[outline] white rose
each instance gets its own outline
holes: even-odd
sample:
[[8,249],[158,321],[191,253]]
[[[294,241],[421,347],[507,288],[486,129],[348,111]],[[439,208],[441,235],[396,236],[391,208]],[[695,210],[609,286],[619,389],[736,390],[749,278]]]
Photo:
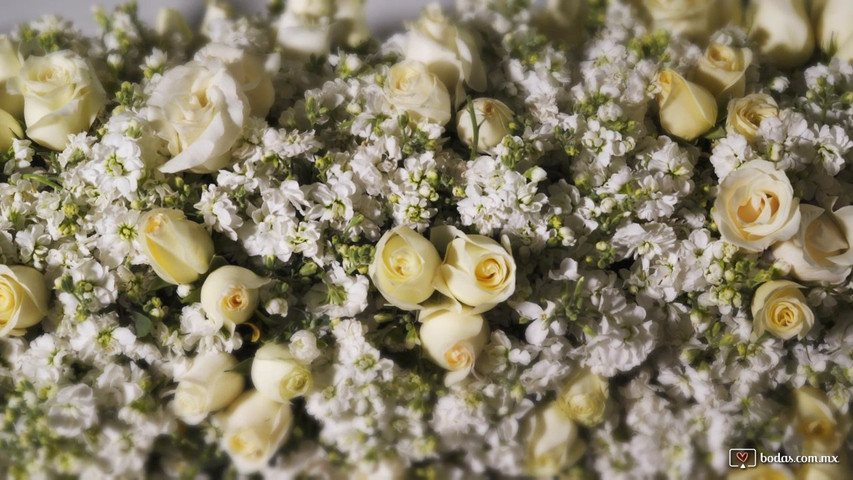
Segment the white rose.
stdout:
[[261,277],[246,268],[235,266],[223,266],[212,272],[205,280],[202,286],[200,298],[202,307],[209,318],[219,327],[226,326],[228,330],[233,332],[234,327],[245,322],[255,313],[259,300],[258,289],[271,281],[267,278]]
[[740,23],[742,16],[742,8],[739,0],[648,0],[640,2],[651,22],[652,28],[656,30],[663,30],[702,43],[706,42],[712,33],[730,23]]
[[445,251],[444,262],[439,268],[439,273],[436,277],[436,289],[445,295],[473,308],[472,313],[480,313],[488,310],[510,297],[515,290],[516,266],[507,237],[502,238],[503,245],[487,237],[480,235],[467,235],[454,227],[442,226],[433,228],[431,238],[440,251]]
[[579,438],[577,425],[564,414],[556,402],[552,402],[546,405],[537,407],[523,422],[522,431],[525,447],[525,469],[527,474],[538,477],[548,477],[557,475],[565,469],[577,462],[587,449],[585,443]]
[[296,14],[286,11],[280,18],[276,25],[276,41],[282,48],[285,57],[295,60],[303,61],[312,56],[321,56],[328,55],[330,51],[334,33],[331,21],[328,17],[318,17]]
[[406,226],[400,226],[383,234],[376,247],[374,258],[368,269],[368,275],[382,295],[390,304],[405,310],[415,310],[420,308],[419,304],[430,297],[434,290],[434,282],[441,260],[435,247],[421,235]]
[[850,420],[849,415],[838,415],[824,392],[813,387],[806,385],[794,390],[794,410],[793,424],[795,432],[802,437],[803,455],[831,455],[838,451],[843,444],[850,426]]
[[741,98],[732,99],[728,104],[726,123],[726,130],[730,132],[736,132],[747,138],[750,142],[754,141],[762,120],[771,117],[777,117],[779,114],[779,109],[777,104],[773,98],[769,95],[761,93],[754,93]]
[[849,0],[812,0],[811,5],[811,16],[815,29],[815,33],[818,44],[823,51],[829,53],[833,47],[837,49],[853,37],[853,3]]
[[725,105],[732,97],[743,97],[747,80],[745,74],[752,61],[752,52],[745,48],[734,48],[719,44],[710,44],[700,59],[694,74],[694,81],[709,91],[717,99],[718,107]]
[[783,465],[762,465],[760,464],[755,467],[748,468],[741,470],[733,470],[728,473],[725,480],[794,480],[794,476],[788,468]]
[[24,335],[25,329],[40,322],[46,316],[48,309],[49,295],[45,280],[42,274],[33,268],[19,265],[12,266],[0,265],[0,337]]
[[778,171],[773,163],[763,160],[754,160],[745,163],[725,177],[720,185],[712,214],[723,240],[751,252],[761,252],[773,243],[791,238],[798,230],[800,221],[799,200],[793,197],[793,188],[784,171]]
[[4,110],[0,110],[0,152],[6,152],[12,145],[15,139],[23,138],[23,131],[17,119]]
[[803,287],[797,283],[785,280],[776,280],[764,283],[755,292],[751,307],[753,319],[753,326],[754,338],[758,338],[766,331],[784,340],[797,336],[801,340],[813,326],[814,320],[814,314],[806,303],[806,299],[801,291]]
[[229,405],[244,389],[244,379],[242,375],[229,371],[237,365],[238,361],[232,355],[221,352],[199,355],[193,360],[191,368],[181,377],[176,390],[173,407],[177,416],[187,424],[196,425],[206,418],[208,414],[222,409]]
[[567,381],[560,390],[556,403],[567,417],[585,426],[593,426],[603,421],[607,400],[609,396],[609,386],[607,380],[593,373],[587,368],[583,368],[571,377]]
[[150,211],[140,217],[137,226],[139,244],[156,274],[165,281],[172,284],[186,284],[195,281],[199,276],[207,271],[214,254],[214,247],[212,239],[203,226],[187,219],[181,210],[158,208]]
[[570,47],[574,47],[582,43],[585,28],[578,28],[586,18],[589,7],[589,0],[548,0],[546,7],[537,14],[534,20],[538,30],[552,39],[557,39],[565,43]]
[[710,129],[715,125],[718,111],[715,98],[709,91],[697,84],[689,81],[671,69],[664,69],[658,74],[657,82],[660,87],[660,91],[657,98],[658,102],[660,122],[662,127],[667,133],[687,141],[692,141]]
[[155,23],[155,32],[167,42],[186,45],[192,40],[193,34],[185,18],[179,10],[167,7],[161,7],[158,12]]
[[440,78],[450,92],[454,95],[455,105],[459,105],[465,97],[463,82],[476,91],[484,91],[487,84],[486,74],[477,43],[472,34],[462,27],[450,22],[444,15],[439,4],[432,4],[425,8],[420,19],[416,22],[407,24],[408,31],[404,48],[404,57],[408,60],[415,60],[426,64],[429,69]]
[[384,85],[385,96],[389,103],[396,109],[408,113],[413,119],[417,120],[422,118],[444,126],[451,118],[451,104],[449,94],[444,84],[421,63],[416,61],[403,61],[391,67]]
[[333,13],[333,5],[336,0],[289,0],[286,4],[286,12],[296,15],[310,16],[317,17],[328,16]]
[[280,63],[278,54],[264,56],[251,53],[239,48],[217,43],[210,43],[196,53],[195,59],[203,63],[214,61],[219,61],[223,63],[237,83],[249,102],[251,115],[263,118],[268,114],[275,98],[275,94],[272,82],[272,75],[278,71]]
[[7,35],[0,35],[0,108],[16,118],[22,118],[24,107],[24,100],[19,90],[18,84],[19,80],[19,75],[23,61],[22,57],[18,50],[12,44]]
[[322,354],[317,347],[316,336],[309,330],[301,330],[294,333],[290,338],[289,349],[294,358],[303,363],[309,365]]
[[256,472],[263,468],[287,438],[293,422],[293,415],[289,404],[274,402],[255,390],[249,390],[242,395],[224,412],[216,418],[223,432],[221,448],[227,452],[240,473],[245,474]]
[[231,163],[230,150],[241,135],[244,122],[249,113],[249,104],[238,83],[223,64],[216,62],[193,62],[167,70],[153,91],[148,102],[149,120],[161,138],[165,139],[171,159],[159,168],[163,173],[173,173],[188,170],[198,173],[215,172]]
[[310,369],[303,363],[295,359],[287,347],[279,344],[269,343],[260,348],[256,353],[252,365],[251,376],[254,386],[258,391],[269,399],[278,402],[287,402],[293,398],[304,395],[311,390],[313,383]]
[[487,342],[489,333],[489,328],[482,316],[471,313],[470,309],[436,306],[438,307],[425,307],[419,314],[419,321],[423,323],[420,329],[420,339],[427,357],[437,365],[449,371],[445,378],[445,385],[449,386],[461,381],[469,375],[475,364],[477,357]]
[[749,34],[749,39],[757,44],[759,53],[770,63],[781,68],[792,68],[800,66],[810,58],[814,49],[814,36],[810,20],[807,14],[805,0],[753,0],[750,6],[751,12],[748,17],[753,19]]
[[853,237],[853,206],[843,207],[835,212],[811,205],[801,204],[799,208],[801,215],[800,227],[797,234],[790,240],[776,244],[773,248],[774,256],[790,265],[792,275],[803,281],[816,281],[832,283],[839,283],[845,280],[853,267],[853,251],[849,242]]
[[370,31],[368,26],[365,5],[365,0],[336,0],[336,4],[334,16],[336,23],[335,35],[337,43],[344,44],[352,48],[359,46],[370,38]]
[[233,16],[233,9],[230,3],[213,0],[206,0],[206,6],[199,30],[203,35],[209,37],[219,23],[220,24],[224,21],[230,20]]
[[796,480],[834,480],[848,478],[853,478],[853,474],[845,464],[830,464],[806,463],[798,468]]
[[844,62],[853,62],[853,35],[851,35],[846,41],[839,46],[833,58],[837,58]]
[[[494,153],[495,149],[510,132],[510,124],[514,115],[511,109],[501,101],[489,98],[478,98],[473,100],[473,107],[478,128],[477,133],[477,151],[483,153]],[[470,110],[466,103],[457,114],[457,133],[460,140],[470,147],[474,141],[474,125],[471,119]]]
[[42,57],[34,56],[27,58],[20,70],[19,88],[24,98],[24,116],[27,129],[27,136],[39,144],[54,150],[63,150],[68,143],[68,136],[87,131],[107,102],[106,94],[100,82],[87,62],[69,49],[48,54]]

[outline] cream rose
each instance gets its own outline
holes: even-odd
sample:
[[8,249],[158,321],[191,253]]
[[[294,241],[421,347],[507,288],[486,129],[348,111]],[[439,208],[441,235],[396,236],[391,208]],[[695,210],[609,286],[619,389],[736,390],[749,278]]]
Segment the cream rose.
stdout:
[[139,244],[156,274],[165,281],[172,284],[186,284],[195,281],[199,276],[207,271],[214,254],[214,247],[212,239],[203,226],[185,218],[184,213],[178,210],[161,208],[152,210],[141,216],[137,226]]
[[365,7],[365,0],[336,0],[334,17],[336,24],[334,35],[337,43],[346,45],[352,48],[356,47],[362,44],[370,38],[370,31],[368,25]]
[[188,170],[198,173],[215,172],[231,163],[230,150],[241,135],[244,121],[249,113],[249,103],[240,86],[221,62],[201,62],[193,61],[167,71],[152,92],[148,102],[149,120],[158,133],[166,142],[171,159],[159,168],[163,173],[173,173]]
[[244,379],[242,375],[228,371],[235,367],[238,362],[232,355],[220,352],[201,355],[195,358],[190,369],[181,377],[176,390],[173,406],[176,415],[187,424],[196,425],[206,418],[208,414],[222,409],[229,405],[244,389]]
[[754,93],[741,98],[731,100],[728,104],[726,123],[726,130],[730,132],[735,132],[740,134],[747,138],[750,142],[754,141],[762,120],[771,117],[777,117],[779,114],[779,109],[777,104],[773,98],[769,95],[761,93]]
[[811,16],[815,31],[816,39],[821,50],[827,53],[833,48],[837,49],[853,37],[853,3],[849,0],[812,0],[811,5]]
[[824,392],[813,387],[806,385],[794,390],[794,413],[793,424],[795,432],[802,436],[803,455],[831,455],[838,451],[845,439],[850,426],[850,418],[843,415],[837,415]]
[[571,419],[566,416],[556,402],[552,402],[546,405],[537,407],[523,422],[521,429],[525,445],[526,465],[526,473],[531,476],[542,477],[556,476],[579,460],[586,450],[586,444],[578,437],[578,427]]
[[24,99],[24,117],[27,128],[27,136],[37,143],[54,150],[63,150],[68,143],[68,135],[87,131],[107,102],[106,93],[100,82],[87,62],[74,52],[67,50],[50,53],[44,56],[30,56],[22,65],[19,78],[19,87]]
[[[496,147],[500,144],[504,137],[510,133],[510,124],[514,115],[511,109],[501,101],[489,98],[478,98],[473,100],[473,108],[478,129],[477,151],[483,153],[494,153]],[[474,142],[474,125],[472,121],[469,108],[467,104],[457,112],[457,133],[460,140],[470,147]]]
[[46,316],[48,309],[49,295],[45,280],[42,274],[33,268],[19,265],[12,266],[0,265],[0,337],[24,335],[25,329],[40,322]]
[[444,83],[447,89],[454,97],[454,106],[458,106],[465,98],[463,83],[476,91],[482,91],[486,89],[487,81],[484,65],[480,57],[479,46],[471,33],[462,27],[451,22],[446,18],[438,4],[432,4],[424,9],[420,19],[416,22],[407,24],[408,31],[404,48],[404,57],[408,60],[420,61]]
[[333,0],[299,0],[294,2],[287,2],[286,9],[276,24],[276,35],[277,43],[282,47],[284,55],[288,58],[301,61],[307,60],[311,56],[321,56],[329,54],[334,34],[334,26],[331,16],[333,12]]
[[487,342],[489,333],[489,328],[482,316],[471,313],[470,309],[450,307],[444,305],[435,307],[425,307],[419,314],[419,320],[422,324],[420,331],[420,339],[427,357],[437,365],[449,371],[445,378],[445,385],[449,386],[459,382],[468,376],[474,367],[477,357]]
[[225,65],[231,75],[236,81],[249,103],[251,115],[263,118],[268,114],[275,98],[275,94],[272,82],[272,76],[279,70],[280,64],[279,54],[265,56],[254,54],[239,48],[217,43],[210,43],[196,53],[195,59],[203,63],[219,61]]
[[731,470],[726,477],[726,480],[794,480],[794,476],[788,468],[782,465],[762,465],[760,464],[753,468],[748,468],[741,470]]
[[853,478],[853,474],[847,466],[843,464],[830,464],[806,463],[798,468],[796,480],[835,480],[847,478]]
[[755,292],[751,307],[753,319],[753,326],[754,338],[758,338],[766,331],[784,340],[797,336],[801,340],[813,326],[814,320],[814,314],[806,303],[806,299],[801,291],[802,286],[794,282],[783,280],[776,280],[764,283]]
[[570,377],[558,394],[557,403],[564,415],[573,420],[585,426],[593,426],[603,421],[607,400],[609,396],[609,386],[607,380],[593,373],[586,367]]
[[535,16],[535,23],[539,30],[550,38],[565,42],[570,48],[579,45],[583,38],[584,28],[578,28],[584,21],[588,14],[589,4],[588,0],[548,0],[546,6]]
[[686,79],[673,70],[665,69],[658,74],[657,82],[660,87],[658,98],[659,113],[661,126],[667,133],[687,141],[691,141],[715,126],[718,111],[715,98],[708,90]]
[[480,235],[467,235],[455,227],[441,226],[433,228],[431,235],[432,242],[437,245],[439,251],[445,251],[444,260],[436,277],[436,289],[443,294],[473,308],[472,313],[476,314],[487,311],[510,297],[515,290],[515,281],[516,267],[508,240],[504,236],[503,245],[487,237]]
[[751,11],[748,17],[752,18],[752,24],[749,31],[749,39],[757,45],[758,51],[768,63],[783,68],[792,68],[800,66],[810,58],[814,49],[814,36],[810,20],[807,14],[805,0],[753,0],[750,5]]
[[745,73],[752,61],[752,52],[745,48],[735,48],[719,44],[712,44],[707,47],[704,54],[700,59],[694,73],[694,81],[709,91],[717,101],[718,107],[723,106],[733,97],[742,97],[745,91],[746,81]]
[[790,240],[776,244],[773,248],[773,253],[776,258],[785,262],[791,266],[791,274],[800,280],[839,283],[845,280],[853,267],[853,250],[850,243],[853,238],[853,206],[843,207],[835,212],[811,205],[801,204],[799,208],[801,216],[800,227],[797,234]]
[[18,83],[23,60],[21,55],[11,42],[7,35],[0,35],[0,110],[4,110],[14,117],[19,119],[23,117],[24,104],[24,100],[19,90]]
[[407,113],[416,120],[422,118],[444,126],[451,119],[451,106],[450,97],[445,85],[420,62],[408,60],[398,63],[391,67],[384,86],[385,96],[389,103],[396,109]]
[[242,395],[224,412],[216,418],[223,432],[221,446],[229,455],[240,473],[245,474],[256,472],[263,468],[286,439],[294,422],[290,404],[274,402],[255,390],[249,390]]
[[155,31],[163,40],[172,44],[179,44],[186,45],[192,40],[193,34],[182,13],[175,8],[161,7],[158,11],[155,23]]
[[851,35],[845,42],[839,45],[838,49],[835,53],[834,58],[837,58],[844,62],[853,62],[853,35]]
[[4,110],[0,110],[0,152],[6,152],[12,145],[15,139],[23,138],[23,131],[17,119]]
[[255,313],[259,300],[258,289],[271,281],[267,278],[261,277],[246,268],[235,266],[224,266],[215,270],[207,277],[202,285],[200,299],[202,307],[209,318],[219,327],[225,326],[228,330],[232,331],[236,325],[244,323]]
[[739,0],[649,0],[638,2],[644,9],[651,22],[653,29],[666,31],[702,43],[706,42],[712,33],[729,23],[740,23],[742,18],[742,8]]
[[305,395],[313,386],[311,371],[308,366],[294,358],[287,346],[270,343],[260,348],[256,353],[252,364],[251,375],[252,381],[256,389],[270,400],[284,403],[293,398]]
[[419,304],[430,297],[434,291],[434,282],[441,260],[435,247],[421,235],[406,226],[400,226],[383,234],[376,247],[374,258],[368,269],[368,274],[376,287],[389,303],[404,310],[415,310],[420,308]]
[[763,160],[754,160],[745,163],[725,177],[720,185],[712,214],[723,240],[752,252],[761,252],[775,242],[789,239],[798,231],[800,221],[799,200],[793,196],[793,188],[784,171],[776,170],[774,163]]

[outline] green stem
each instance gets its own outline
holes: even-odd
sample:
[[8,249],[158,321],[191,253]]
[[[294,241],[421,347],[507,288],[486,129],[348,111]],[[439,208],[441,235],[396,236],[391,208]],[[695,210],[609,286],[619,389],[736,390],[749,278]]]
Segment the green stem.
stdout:
[[467,98],[467,109],[472,123],[473,133],[473,139],[471,147],[470,155],[469,159],[474,160],[477,155],[478,146],[479,142],[479,123],[478,125],[474,106],[470,94]]
[[56,190],[61,190],[63,189],[62,185],[47,177],[42,175],[34,174],[23,174],[22,177],[23,179],[37,182],[50,187]]

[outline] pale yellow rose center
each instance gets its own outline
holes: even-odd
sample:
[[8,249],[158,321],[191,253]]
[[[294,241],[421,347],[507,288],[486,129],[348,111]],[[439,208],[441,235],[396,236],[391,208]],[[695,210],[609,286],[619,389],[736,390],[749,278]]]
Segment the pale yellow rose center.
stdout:
[[284,398],[290,398],[296,395],[303,394],[306,392],[310,385],[311,378],[309,373],[303,369],[299,369],[282,379],[279,386],[280,395]]
[[146,222],[143,229],[144,233],[148,234],[152,234],[157,233],[165,222],[165,215],[161,214],[154,214],[149,217]]
[[460,370],[469,366],[473,363],[473,357],[469,349],[460,344],[456,344],[444,354],[445,358],[450,370]]
[[802,322],[802,316],[800,310],[799,305],[788,301],[780,301],[771,306],[769,322],[771,330],[781,331],[788,330],[799,327]]
[[0,326],[4,325],[13,317],[16,307],[17,301],[14,289],[8,284],[9,280],[6,276],[0,276]]
[[495,289],[501,287],[504,282],[506,275],[506,266],[502,258],[495,256],[487,256],[478,263],[475,268],[475,278],[480,285],[488,289]]
[[240,286],[232,286],[224,294],[222,301],[223,308],[228,311],[240,311],[248,307],[249,301],[249,295],[247,289],[242,285]]
[[755,192],[747,198],[745,203],[738,206],[737,213],[739,219],[745,223],[752,223],[759,221],[766,224],[778,211],[780,206],[780,202],[777,196],[770,192]]
[[816,419],[811,419],[801,423],[800,434],[809,439],[825,440],[833,438],[835,431],[835,426],[831,420],[827,418],[818,418]]
[[258,461],[263,457],[264,453],[263,447],[256,434],[251,430],[246,429],[235,432],[229,440],[229,448],[235,453],[251,461]]
[[411,247],[405,240],[398,236],[388,241],[383,253],[383,258],[386,268],[394,281],[403,282],[411,278],[419,275],[423,269],[423,262],[421,258]]
[[763,119],[770,117],[778,116],[778,108],[772,105],[761,102],[746,101],[748,102],[743,102],[737,110],[737,114],[744,122],[748,123],[751,130],[757,130]]
[[739,57],[733,49],[729,47],[721,45],[713,45],[708,48],[707,57],[714,65],[722,69],[733,71],[739,71],[742,67],[741,62],[738,61]]

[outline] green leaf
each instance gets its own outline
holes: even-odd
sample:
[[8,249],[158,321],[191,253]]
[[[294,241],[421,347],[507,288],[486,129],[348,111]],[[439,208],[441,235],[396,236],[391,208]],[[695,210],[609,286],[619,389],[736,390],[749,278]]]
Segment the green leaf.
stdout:
[[143,338],[151,334],[153,330],[153,324],[151,319],[147,316],[139,312],[131,311],[131,315],[134,321],[136,334],[137,338]]
[[250,375],[252,366],[254,358],[254,356],[240,362],[227,372],[237,373],[243,375]]

